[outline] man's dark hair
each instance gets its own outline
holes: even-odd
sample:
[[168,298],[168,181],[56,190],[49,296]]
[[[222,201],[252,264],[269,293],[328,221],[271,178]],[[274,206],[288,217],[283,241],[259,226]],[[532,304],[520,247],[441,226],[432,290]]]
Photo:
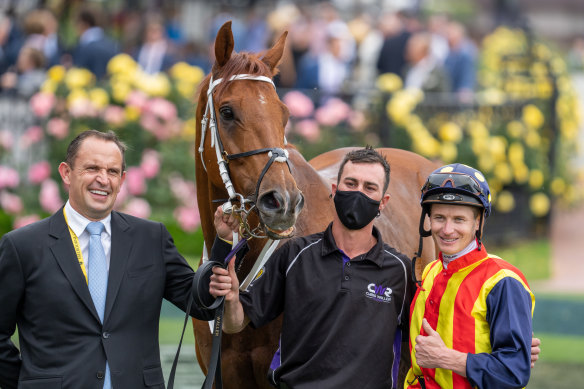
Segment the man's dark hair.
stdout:
[[81,9],[77,14],[77,21],[84,24],[90,28],[100,26],[100,18],[98,12],[94,9],[90,7],[86,6]]
[[127,146],[120,140],[114,132],[110,130],[106,132],[102,132],[95,130],[88,130],[81,133],[76,137],[72,140],[67,149],[66,161],[65,162],[72,168],[80,147],[83,141],[87,138],[91,137],[95,137],[103,140],[112,142],[116,144],[120,151],[122,156],[122,172],[124,172],[126,167],[125,160],[125,151],[127,150]]
[[372,146],[368,145],[364,148],[351,151],[346,154],[339,168],[337,180],[337,186],[340,182],[340,180],[345,166],[348,161],[351,161],[353,163],[367,163],[372,164],[379,163],[383,168],[385,173],[385,177],[383,191],[384,195],[389,185],[390,177],[390,168],[389,164],[384,156],[375,150],[374,150]]

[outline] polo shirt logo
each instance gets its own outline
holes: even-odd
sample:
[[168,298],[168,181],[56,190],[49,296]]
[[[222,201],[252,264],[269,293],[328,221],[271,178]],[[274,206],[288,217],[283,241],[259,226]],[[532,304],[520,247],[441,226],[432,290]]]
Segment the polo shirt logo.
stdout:
[[391,302],[392,296],[392,289],[388,287],[384,287],[383,285],[378,285],[371,283],[367,286],[367,290],[365,294],[367,298],[370,298],[380,302],[387,303]]

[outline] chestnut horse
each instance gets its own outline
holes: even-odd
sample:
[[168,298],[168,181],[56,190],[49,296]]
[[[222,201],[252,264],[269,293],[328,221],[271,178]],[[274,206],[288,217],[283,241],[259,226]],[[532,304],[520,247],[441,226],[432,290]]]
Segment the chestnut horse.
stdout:
[[[198,204],[206,249],[210,249],[216,234],[213,223],[213,217],[216,207],[231,198],[237,208],[250,210],[247,222],[260,233],[273,239],[289,238],[292,234],[299,236],[324,230],[333,218],[334,206],[330,198],[331,184],[336,178],[339,164],[348,149],[333,150],[314,158],[309,164],[295,148],[286,144],[284,130],[289,115],[287,107],[281,102],[271,81],[282,57],[286,36],[285,32],[273,46],[263,54],[235,53],[231,22],[226,22],[218,32],[215,43],[215,63],[211,72],[202,83],[196,112],[197,126],[196,182]],[[418,247],[419,194],[425,178],[436,166],[428,160],[410,152],[394,149],[380,149],[391,165],[390,202],[376,222],[386,242],[407,255],[412,255]],[[258,330],[247,328],[237,334],[224,334],[222,342],[222,368],[224,388],[270,388],[266,377],[270,362],[277,348],[281,323],[280,318]],[[203,372],[207,373],[212,341],[209,323],[193,319],[197,358]],[[250,249],[243,259],[237,275],[241,281],[246,276],[259,254],[266,239],[258,237],[247,241]],[[427,243],[417,272],[419,277],[421,266],[434,258],[434,243]]]

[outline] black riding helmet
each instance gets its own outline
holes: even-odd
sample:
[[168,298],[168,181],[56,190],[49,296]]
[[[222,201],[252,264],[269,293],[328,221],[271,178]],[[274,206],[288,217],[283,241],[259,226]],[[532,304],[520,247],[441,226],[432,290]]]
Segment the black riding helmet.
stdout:
[[491,193],[487,182],[483,174],[478,170],[463,164],[458,163],[442,166],[431,173],[427,179],[421,190],[421,199],[422,211],[420,219],[419,229],[420,237],[419,248],[412,261],[412,274],[415,282],[419,283],[415,275],[415,262],[416,258],[420,257],[422,252],[423,238],[431,235],[431,231],[424,230],[424,223],[425,217],[429,212],[430,205],[436,203],[455,205],[464,205],[477,207],[482,209],[479,226],[476,235],[478,240],[479,250],[481,249],[481,240],[483,220],[489,216],[491,211]]

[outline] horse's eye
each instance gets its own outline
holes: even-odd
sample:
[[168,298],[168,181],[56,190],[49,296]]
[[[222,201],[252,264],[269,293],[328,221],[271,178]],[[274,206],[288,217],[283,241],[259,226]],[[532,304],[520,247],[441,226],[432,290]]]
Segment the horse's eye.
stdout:
[[234,118],[234,114],[231,108],[229,107],[221,107],[219,111],[222,119],[227,120],[233,120]]

